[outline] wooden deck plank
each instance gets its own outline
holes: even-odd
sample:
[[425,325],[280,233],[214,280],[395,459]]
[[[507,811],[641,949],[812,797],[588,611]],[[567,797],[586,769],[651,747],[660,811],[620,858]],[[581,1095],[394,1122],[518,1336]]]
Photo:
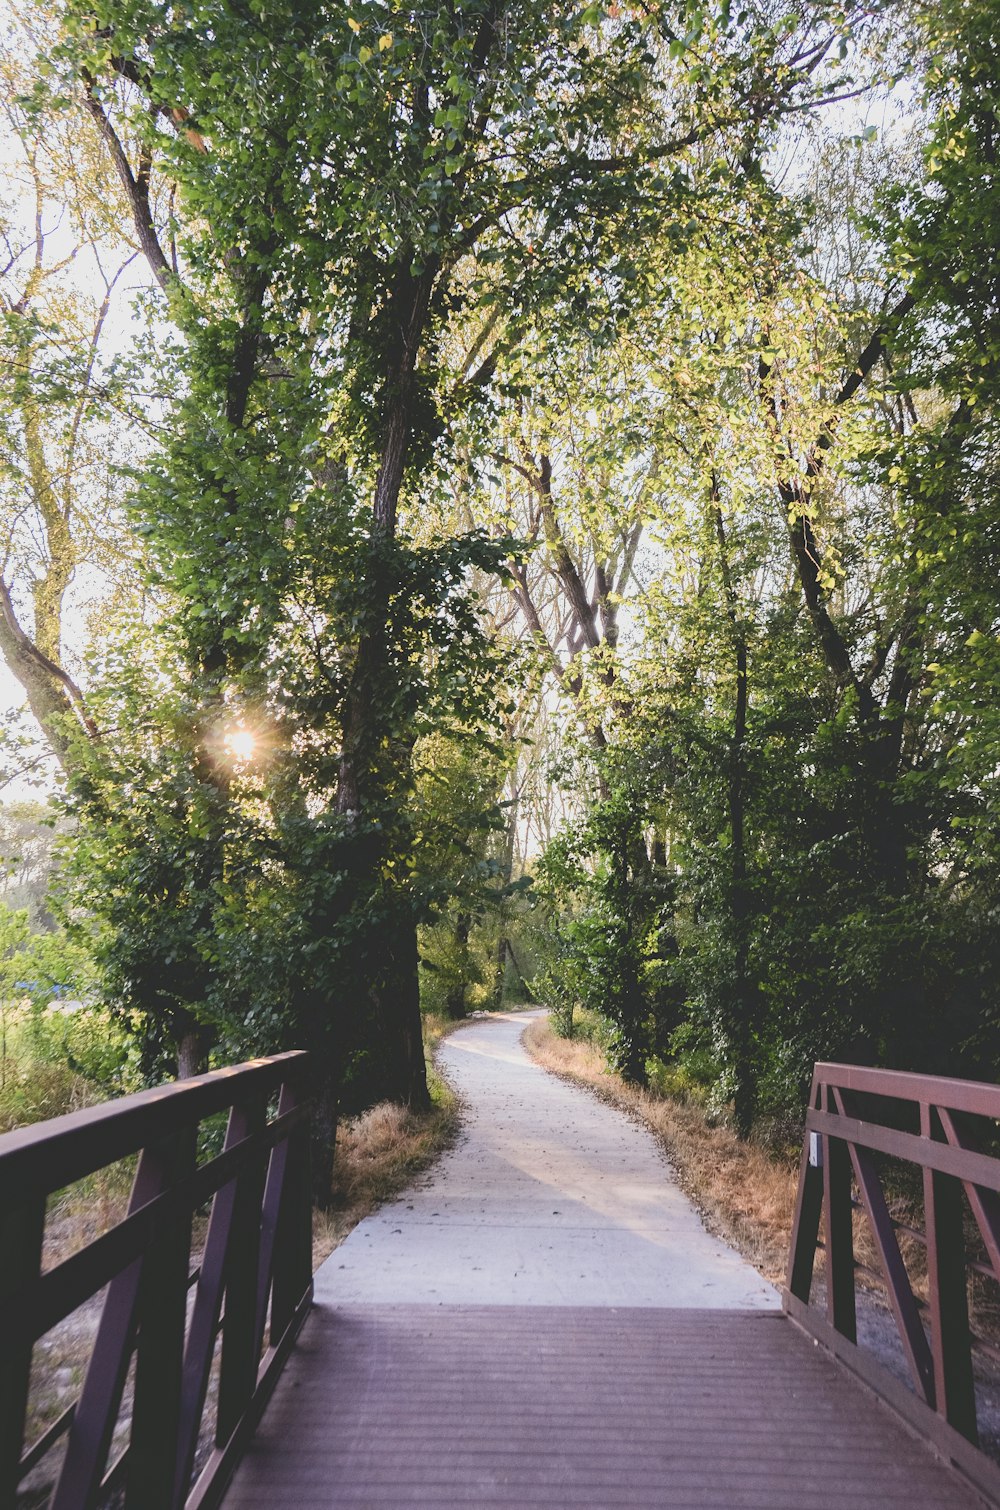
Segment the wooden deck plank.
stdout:
[[407,1510],[431,1506],[614,1510],[703,1510],[873,1510],[966,1510],[983,1502],[882,1406],[779,1314],[570,1307],[344,1306],[316,1308],[224,1504],[228,1510]]

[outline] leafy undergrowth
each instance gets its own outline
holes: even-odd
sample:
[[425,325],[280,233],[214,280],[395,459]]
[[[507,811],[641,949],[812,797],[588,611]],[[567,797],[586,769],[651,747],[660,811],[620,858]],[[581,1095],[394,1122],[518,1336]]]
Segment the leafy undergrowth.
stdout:
[[558,1037],[547,1020],[540,1019],[527,1026],[523,1044],[537,1062],[558,1075],[594,1090],[605,1100],[644,1122],[661,1141],[684,1189],[702,1213],[711,1230],[728,1241],[773,1283],[784,1282],[798,1177],[798,1167],[738,1138],[730,1128],[710,1125],[701,1106],[663,1097],[627,1084],[608,1068],[602,1051],[589,1041]]

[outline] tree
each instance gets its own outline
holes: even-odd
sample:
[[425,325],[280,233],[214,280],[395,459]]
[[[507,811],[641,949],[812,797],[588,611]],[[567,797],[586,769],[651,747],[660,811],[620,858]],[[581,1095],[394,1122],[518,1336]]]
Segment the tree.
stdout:
[[[695,197],[696,146],[733,125],[752,135],[782,112],[810,107],[837,28],[820,14],[792,35],[784,19],[685,21],[686,33],[636,14],[605,22],[590,11],[570,20],[542,5],[433,7],[404,17],[375,3],[350,14],[281,6],[247,14],[209,3],[180,31],[162,4],[143,3],[68,10],[62,64],[100,132],[130,207],[134,231],[183,340],[169,442],[151,470],[140,501],[146,536],[175,609],[191,775],[174,766],[167,787],[178,805],[170,885],[137,892],[130,862],[122,874],[151,929],[165,904],[187,920],[187,948],[202,964],[176,997],[196,1022],[217,990],[217,936],[237,937],[223,920],[246,888],[233,887],[235,840],[244,845],[246,798],[223,755],[227,729],[252,712],[279,752],[265,777],[263,835],[276,870],[294,878],[304,1021],[314,1025],[326,1107],[335,1107],[343,1041],[322,1031],[331,1015],[321,928],[349,941],[381,1050],[380,1089],[417,1105],[426,1098],[416,1010],[417,912],[406,875],[412,837],[404,812],[427,663],[422,651],[442,625],[459,649],[470,640],[461,582],[470,565],[496,569],[511,551],[473,539],[415,548],[409,526],[446,470],[448,418],[480,401],[527,309],[588,298],[603,278],[590,253],[576,287],[582,246],[607,250],[623,287],[628,268],[615,246],[626,228],[676,225]],[[449,330],[482,310],[482,361],[455,373],[446,364]],[[100,803],[83,790],[81,817],[98,831],[108,824],[106,784]],[[493,307],[502,286],[512,318],[497,322]],[[166,209],[150,191],[156,181],[172,185]]]
[[49,889],[56,862],[53,851],[58,838],[56,817],[49,804],[22,800],[0,805],[0,889],[7,904],[16,910],[26,909],[33,930],[37,933],[53,926],[49,905]]
[[[135,441],[126,436],[122,419],[136,375],[127,361],[111,356],[107,327],[121,314],[121,291],[136,259],[113,217],[114,183],[80,114],[66,109],[40,117],[25,103],[32,77],[29,38],[12,24],[0,46],[3,107],[11,153],[0,211],[0,236],[5,254],[0,283],[0,360],[7,376],[0,411],[0,533],[4,557],[0,588],[0,652],[24,689],[31,710],[53,754],[65,769],[72,761],[72,730],[96,734],[66,618],[87,596],[93,608],[136,585],[123,545],[122,490],[114,465],[134,459]],[[38,17],[43,33],[51,18]]]
[[[661,828],[674,883],[660,920],[676,937],[683,1012],[672,1046],[698,1064],[745,1131],[758,1110],[784,1112],[803,1096],[814,1057],[858,1057],[899,1066],[993,1075],[997,1002],[988,974],[995,856],[995,720],[982,699],[996,667],[993,252],[985,227],[992,210],[995,101],[981,86],[993,59],[993,24],[976,9],[933,21],[934,55],[926,83],[926,177],[921,183],[908,139],[900,152],[865,141],[818,145],[816,206],[768,190],[757,202],[766,210],[737,267],[720,266],[709,241],[694,243],[674,274],[683,291],[665,353],[661,502],[662,582],[636,599],[646,644],[627,658],[618,743],[644,761],[662,795],[658,811],[636,802],[634,812]],[[592,885],[614,854],[597,845]]]

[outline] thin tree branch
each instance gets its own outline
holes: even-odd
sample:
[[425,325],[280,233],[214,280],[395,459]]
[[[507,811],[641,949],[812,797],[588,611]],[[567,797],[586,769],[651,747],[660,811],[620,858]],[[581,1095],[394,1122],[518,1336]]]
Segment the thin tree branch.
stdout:
[[93,92],[93,80],[84,75],[84,102],[110,152],[113,163],[129,203],[139,244],[154,277],[165,292],[176,286],[176,276],[161,247],[153,221],[149,195],[148,172],[141,167],[138,178],[133,172],[120,139],[105,111]]
[[61,687],[82,726],[91,737],[97,738],[97,726],[87,711],[82,691],[65,670],[43,653],[24,630],[17,617],[6,581],[0,576],[0,623],[2,627],[5,653],[12,651],[16,664],[10,667],[20,677],[17,666],[34,670]]

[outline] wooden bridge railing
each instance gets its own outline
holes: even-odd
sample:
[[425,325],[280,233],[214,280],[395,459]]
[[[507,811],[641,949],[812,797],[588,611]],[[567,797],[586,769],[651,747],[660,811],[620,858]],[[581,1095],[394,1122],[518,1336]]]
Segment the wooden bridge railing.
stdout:
[[[218,1503],[311,1303],[311,1214],[305,1081],[307,1055],[286,1053],[151,1090],[0,1137],[0,1506],[16,1505],[19,1484],[66,1438],[49,1505],[55,1510],[87,1510],[123,1487],[126,1510],[202,1510]],[[24,1443],[33,1353],[38,1340],[107,1286],[94,1344],[78,1400],[32,1442]],[[135,1153],[139,1156],[126,1216],[95,1240],[43,1273],[42,1265],[47,1199],[53,1193]],[[198,1134],[202,1120],[229,1111],[223,1151],[199,1163]],[[211,1202],[201,1258],[192,1271],[192,1217]],[[112,1462],[116,1432],[121,1414],[128,1425],[127,1443]]]
[[[1000,1156],[1000,1085],[820,1062],[815,1068],[806,1125],[785,1300],[786,1311],[839,1355],[993,1496],[999,1496],[1000,1472],[977,1450],[978,1432],[968,1295],[970,1272],[1000,1285]],[[856,1276],[862,1271],[885,1287],[911,1378],[913,1393],[884,1372],[857,1345]],[[897,1220],[890,1211],[883,1180],[886,1158],[916,1167],[920,1174],[913,1192],[922,1191],[923,1220]],[[868,1267],[855,1257],[853,1215],[858,1208],[866,1217],[879,1268]],[[926,1284],[915,1287],[900,1245],[900,1234],[926,1249]],[[816,1250],[825,1249],[826,1320],[810,1302]],[[967,1255],[966,1234],[978,1230],[985,1261]]]

